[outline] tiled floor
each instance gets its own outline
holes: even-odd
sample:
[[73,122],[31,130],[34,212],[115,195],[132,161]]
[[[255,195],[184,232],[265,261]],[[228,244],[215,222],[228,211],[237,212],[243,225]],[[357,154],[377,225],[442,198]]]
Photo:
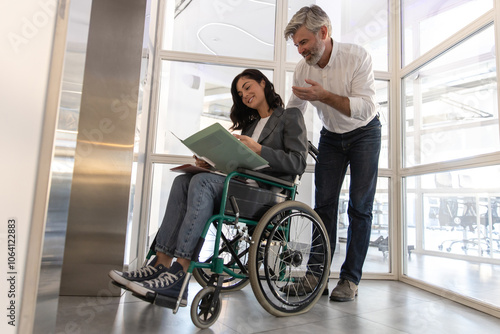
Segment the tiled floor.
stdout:
[[[307,314],[282,318],[273,317],[263,309],[254,296],[250,285],[240,291],[224,294],[222,298],[223,308],[220,317],[210,329],[200,330],[193,325],[190,316],[191,301],[201,286],[194,282],[190,283],[189,306],[181,309],[174,315],[171,310],[147,303],[136,298],[127,292],[121,297],[76,297],[60,296],[59,303],[56,333],[135,333],[173,333],[177,334],[190,333],[267,333],[271,334],[284,333],[368,333],[372,334],[381,333],[440,333],[500,333],[500,319],[485,314],[416,288],[401,282],[377,280],[363,280],[360,285],[359,296],[354,302],[340,303],[331,302],[325,295]],[[331,281],[331,288],[336,283]]]

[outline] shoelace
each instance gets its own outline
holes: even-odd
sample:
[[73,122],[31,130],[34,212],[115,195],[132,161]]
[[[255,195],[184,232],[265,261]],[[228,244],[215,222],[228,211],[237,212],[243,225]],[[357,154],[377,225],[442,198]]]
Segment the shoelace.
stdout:
[[158,271],[158,269],[153,266],[149,265],[148,266],[141,268],[129,274],[132,277],[136,278],[140,278],[152,275]]
[[149,287],[156,288],[162,288],[172,284],[180,278],[172,273],[166,272],[162,274],[162,275],[155,279],[146,282]]

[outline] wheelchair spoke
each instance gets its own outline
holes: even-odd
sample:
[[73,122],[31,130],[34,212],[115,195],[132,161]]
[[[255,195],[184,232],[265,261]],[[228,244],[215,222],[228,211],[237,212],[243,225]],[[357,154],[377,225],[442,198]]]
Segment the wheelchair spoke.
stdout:
[[[292,203],[283,203],[270,210],[260,221],[254,234],[250,254],[249,264],[251,263],[250,277],[252,284],[252,288],[262,306],[272,314],[280,316],[304,312],[308,310],[320,297],[328,277],[330,256],[329,243],[324,227],[320,219],[314,211],[303,203],[288,201]],[[263,258],[262,265],[255,264],[253,260],[259,254]],[[308,276],[310,280],[305,280]]]
[[[221,238],[218,252],[219,256],[224,259],[224,266],[237,274],[245,275],[248,273],[247,266],[249,247],[247,232],[242,231],[234,225],[228,224],[223,224]],[[217,226],[218,222],[214,221],[208,232],[198,260],[202,263],[211,263],[214,253],[214,249],[216,238]],[[248,278],[238,278],[229,275],[225,277],[222,287],[222,291],[233,291],[240,290],[249,283]],[[193,276],[200,285],[205,286],[209,283],[212,273],[209,269],[203,269],[198,267],[193,270]]]

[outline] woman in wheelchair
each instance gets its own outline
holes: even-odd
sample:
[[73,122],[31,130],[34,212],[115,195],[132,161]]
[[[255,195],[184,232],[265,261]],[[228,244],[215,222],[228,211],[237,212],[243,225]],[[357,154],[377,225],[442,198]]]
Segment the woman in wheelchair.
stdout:
[[[156,295],[178,298],[188,268],[199,238],[206,223],[220,203],[225,177],[212,173],[200,173],[196,174],[182,174],[174,179],[164,217],[156,238],[156,255],[147,266],[134,271],[122,272],[115,270],[110,271],[109,275],[115,282],[141,296]],[[268,161],[270,166],[261,172],[290,181],[305,171],[308,145],[305,123],[301,112],[298,108],[284,109],[281,97],[275,92],[273,84],[259,70],[247,69],[235,77],[231,86],[233,105],[231,109],[232,130],[241,130],[241,135],[235,135],[245,145]],[[187,288],[181,300],[181,306],[187,306]],[[196,160],[197,165],[202,165],[204,161]]]

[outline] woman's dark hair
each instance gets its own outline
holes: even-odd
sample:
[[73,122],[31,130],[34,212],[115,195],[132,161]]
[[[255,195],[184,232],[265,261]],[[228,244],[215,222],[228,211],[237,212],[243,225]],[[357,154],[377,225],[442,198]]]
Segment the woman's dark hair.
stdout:
[[236,85],[239,79],[245,77],[254,80],[258,83],[261,83],[263,79],[265,82],[264,92],[266,100],[270,108],[273,109],[277,107],[283,107],[283,102],[280,96],[274,91],[274,86],[264,74],[258,70],[254,69],[246,69],[235,77],[231,85],[231,91],[233,102],[230,113],[230,117],[233,124],[231,128],[233,130],[240,130],[244,129],[255,120],[259,118],[259,115],[257,110],[250,108],[244,104],[241,97],[238,93]]

